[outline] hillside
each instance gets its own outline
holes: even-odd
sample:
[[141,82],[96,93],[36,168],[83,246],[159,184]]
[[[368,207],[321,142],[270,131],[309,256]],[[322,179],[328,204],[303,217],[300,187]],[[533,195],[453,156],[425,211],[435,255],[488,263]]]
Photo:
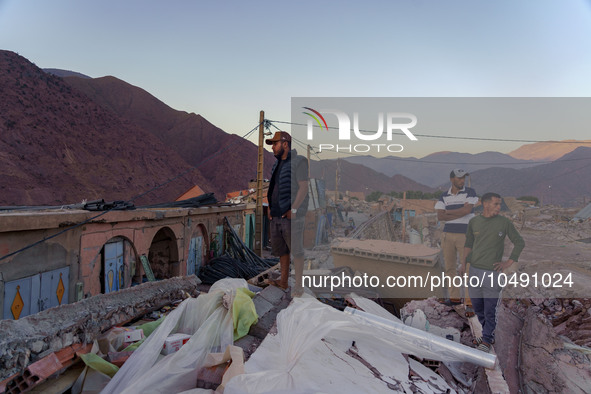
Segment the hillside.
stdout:
[[581,204],[582,196],[591,197],[591,148],[579,147],[555,161],[550,163],[520,170],[504,168],[492,168],[476,171],[471,174],[472,185],[480,196],[487,191],[493,191],[508,196],[515,196],[532,195],[537,197],[546,204],[558,204],[568,206],[576,206]]
[[553,161],[573,151],[580,146],[587,147],[591,147],[591,140],[582,141],[570,140],[565,140],[565,141],[550,143],[536,143],[524,145],[509,153],[511,157],[519,159],[525,159],[541,161]]
[[420,159],[412,158],[403,158],[392,156],[381,158],[366,156],[355,156],[346,158],[347,161],[364,165],[388,176],[399,174],[410,178],[419,183],[435,187],[448,180],[450,171],[455,168],[463,168],[470,172],[493,167],[503,167],[519,169],[535,165],[526,160],[522,160],[497,152],[484,152],[475,154],[452,152],[436,152]]
[[[236,135],[229,134],[213,125],[200,115],[174,110],[144,90],[111,76],[101,78],[87,79],[72,77],[63,78],[69,85],[83,92],[94,101],[156,136],[162,143],[176,152],[190,165],[198,167],[200,171],[220,193],[224,193],[245,188],[250,179],[256,178],[258,149],[255,144]],[[265,176],[270,178],[270,172],[275,159],[270,152],[265,151]],[[245,128],[250,128],[256,125],[249,121],[245,123]],[[224,149],[223,154],[212,156]]]
[[[53,205],[79,202],[83,199],[125,200],[142,193],[190,168],[174,151],[160,143],[156,137],[110,111],[106,110],[83,94],[74,89],[60,78],[46,73],[24,58],[12,52],[0,50],[0,168],[3,175],[0,179],[0,205]],[[215,189],[198,171],[191,171],[188,175],[138,200],[136,204],[161,202],[172,200],[194,184],[198,184],[208,192]]]
[[[366,195],[374,191],[380,191],[387,193],[394,191],[406,191],[411,190],[427,192],[432,192],[434,189],[416,182],[408,178],[401,175],[395,175],[390,177],[359,164],[351,163],[345,160],[340,160],[339,167],[340,175],[339,190],[346,190],[358,192],[364,192]],[[334,190],[336,177],[337,164],[337,160],[325,160],[319,161],[311,160],[311,175],[313,178],[324,179],[328,190]]]

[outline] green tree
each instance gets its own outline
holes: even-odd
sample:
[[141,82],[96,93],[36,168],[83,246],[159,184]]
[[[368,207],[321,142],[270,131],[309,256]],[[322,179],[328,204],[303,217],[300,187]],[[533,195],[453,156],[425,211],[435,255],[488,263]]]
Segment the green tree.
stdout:
[[367,202],[374,202],[378,200],[384,193],[380,191],[374,191],[367,196],[366,199]]

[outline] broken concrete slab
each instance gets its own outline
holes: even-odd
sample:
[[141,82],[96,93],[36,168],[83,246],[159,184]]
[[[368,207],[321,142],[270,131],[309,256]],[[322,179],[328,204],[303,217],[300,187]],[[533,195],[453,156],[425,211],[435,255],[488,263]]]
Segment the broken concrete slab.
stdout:
[[42,354],[57,351],[75,343],[91,343],[103,332],[115,325],[121,325],[145,314],[191,295],[197,295],[196,288],[199,280],[194,276],[188,276],[147,283],[115,292],[96,296],[71,304],[66,304],[31,315],[19,320],[0,320],[0,330],[3,334],[0,340],[0,380],[24,370],[27,365],[40,359]]
[[579,393],[588,392],[591,379],[591,364],[589,357],[575,350],[567,350],[552,328],[550,322],[534,308],[530,308],[527,312],[525,319],[521,347],[521,371],[525,392],[560,392]]
[[509,389],[513,392],[518,392],[520,388],[519,363],[519,349],[521,340],[523,323],[522,318],[516,315],[505,305],[501,304],[498,310],[497,326],[495,332],[496,342],[494,346],[496,352],[498,356],[499,363]]

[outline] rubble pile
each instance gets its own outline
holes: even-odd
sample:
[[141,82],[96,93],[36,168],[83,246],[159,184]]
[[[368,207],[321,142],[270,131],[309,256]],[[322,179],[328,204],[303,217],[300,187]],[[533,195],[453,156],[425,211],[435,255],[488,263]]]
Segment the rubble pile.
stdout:
[[186,298],[189,294],[195,296],[199,281],[194,275],[147,283],[117,292],[100,295],[71,304],[66,304],[31,315],[18,320],[0,320],[0,331],[2,335],[0,339],[0,381],[24,369],[31,363],[40,359],[52,352],[57,352],[71,345],[91,343],[110,327],[123,324],[137,317],[168,305],[177,300]]
[[352,238],[382,240],[392,241],[400,238],[396,236],[398,230],[396,224],[392,222],[389,212],[385,211],[377,215],[376,215],[371,218],[362,225],[357,228],[353,233],[349,235]]
[[555,299],[545,300],[541,303],[538,301],[537,305],[543,315],[547,317],[548,321],[552,324],[557,335],[566,337],[577,345],[582,346],[591,347],[591,299],[587,298],[580,298],[578,299]]
[[[520,355],[520,369],[522,385],[526,392],[588,392],[591,379],[591,348],[576,345],[566,336],[560,335],[557,331],[557,326],[553,326],[552,319],[558,308],[564,308],[564,304],[567,303],[574,306],[571,311],[578,309],[576,301],[573,305],[570,300],[549,300],[537,305],[529,306],[525,311],[519,351]],[[570,316],[576,318],[580,312]],[[574,328],[575,336],[578,329]]]
[[469,326],[466,319],[462,318],[454,309],[439,302],[434,297],[423,300],[414,300],[408,303],[402,308],[400,312],[402,320],[405,320],[405,317],[413,315],[418,310],[422,310],[430,324],[443,328],[450,327],[457,329],[461,334],[460,344],[461,343],[468,346],[472,346],[472,337]]

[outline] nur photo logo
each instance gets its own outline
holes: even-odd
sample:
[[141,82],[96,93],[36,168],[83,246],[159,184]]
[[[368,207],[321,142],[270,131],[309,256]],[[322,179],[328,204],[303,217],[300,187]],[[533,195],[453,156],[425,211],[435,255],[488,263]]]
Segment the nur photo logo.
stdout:
[[[414,114],[408,113],[389,112],[384,116],[383,112],[377,113],[378,127],[376,131],[361,130],[359,126],[359,112],[353,112],[353,124],[351,128],[351,120],[348,114],[343,111],[331,109],[316,110],[310,107],[301,107],[306,110],[302,113],[310,117],[307,122],[307,140],[311,142],[314,138],[314,120],[321,130],[329,131],[328,124],[323,114],[335,115],[338,123],[338,134],[336,135],[340,144],[327,144],[323,143],[319,144],[319,151],[328,150],[339,152],[346,152],[367,153],[373,151],[378,152],[385,151],[393,153],[398,153],[403,151],[404,147],[400,144],[378,143],[380,140],[384,140],[384,133],[386,142],[392,141],[394,135],[400,135],[399,130],[412,141],[418,140],[409,129],[417,125],[417,118]],[[376,143],[349,144],[342,144],[341,141],[351,141],[352,138],[363,141],[376,141]]]

